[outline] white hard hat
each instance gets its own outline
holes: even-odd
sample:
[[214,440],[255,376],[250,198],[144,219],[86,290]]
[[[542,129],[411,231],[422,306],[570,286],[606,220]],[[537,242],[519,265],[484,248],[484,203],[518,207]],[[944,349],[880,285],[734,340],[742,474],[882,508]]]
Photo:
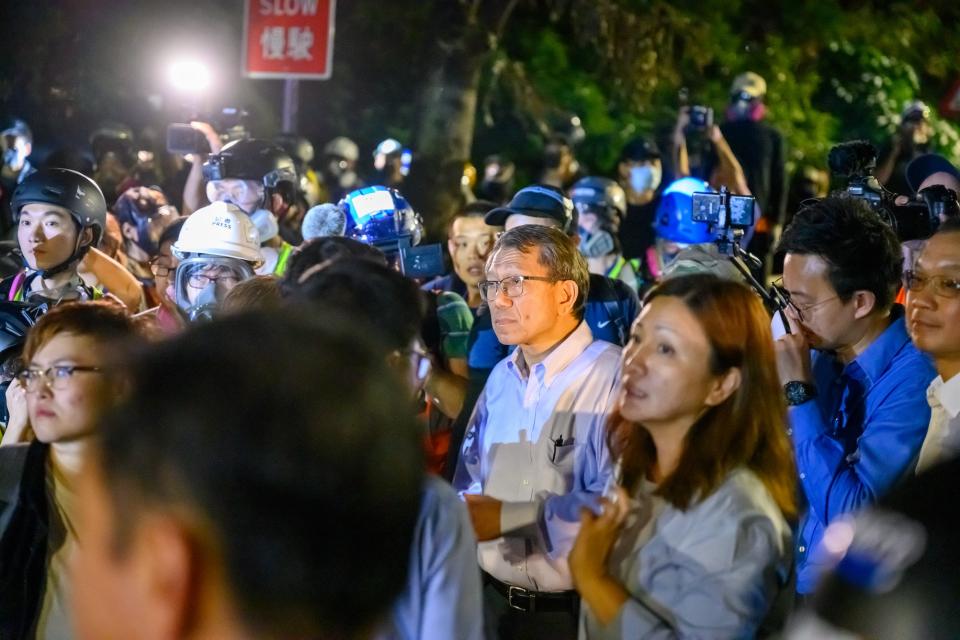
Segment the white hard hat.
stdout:
[[223,202],[215,202],[196,211],[187,218],[172,249],[174,254],[182,260],[192,255],[207,255],[238,259],[258,266],[263,260],[260,250],[260,239],[258,230],[247,214],[234,204]]

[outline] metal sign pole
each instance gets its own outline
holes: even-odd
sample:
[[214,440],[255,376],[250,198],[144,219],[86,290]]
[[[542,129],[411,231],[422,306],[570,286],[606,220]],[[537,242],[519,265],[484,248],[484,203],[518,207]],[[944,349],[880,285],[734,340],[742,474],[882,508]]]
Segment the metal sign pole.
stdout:
[[284,83],[283,110],[282,117],[282,132],[297,132],[299,101],[299,80],[294,78],[285,78]]

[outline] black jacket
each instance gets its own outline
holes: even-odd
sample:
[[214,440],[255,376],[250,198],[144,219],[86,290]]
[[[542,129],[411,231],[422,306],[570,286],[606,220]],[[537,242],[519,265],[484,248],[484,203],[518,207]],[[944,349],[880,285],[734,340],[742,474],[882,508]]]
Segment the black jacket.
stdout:
[[776,129],[762,121],[739,120],[726,122],[720,126],[723,135],[743,169],[747,183],[763,214],[773,224],[782,223],[786,205],[785,149],[782,136]]
[[[63,531],[62,527],[51,527],[46,485],[48,446],[39,442],[0,447],[0,640],[17,640],[33,638],[42,603],[47,573],[48,543],[54,531]],[[64,541],[61,534],[52,548],[58,548]]]

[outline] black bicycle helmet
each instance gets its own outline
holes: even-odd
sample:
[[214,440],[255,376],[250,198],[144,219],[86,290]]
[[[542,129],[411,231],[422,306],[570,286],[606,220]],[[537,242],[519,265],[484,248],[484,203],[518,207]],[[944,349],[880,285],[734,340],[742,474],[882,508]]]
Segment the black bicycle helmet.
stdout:
[[77,224],[82,228],[91,228],[94,232],[94,239],[90,246],[97,246],[106,227],[106,202],[101,190],[93,180],[74,170],[59,168],[50,168],[39,170],[26,177],[14,190],[11,201],[11,207],[15,222],[19,220],[20,211],[24,205],[35,203],[45,203],[60,206],[70,211]]
[[254,180],[262,183],[266,188],[275,188],[280,182],[289,182],[295,186],[297,182],[296,166],[291,156],[280,146],[269,141],[250,138],[233,141],[224,146],[219,153],[211,155],[203,166],[203,174],[206,181],[229,179]]

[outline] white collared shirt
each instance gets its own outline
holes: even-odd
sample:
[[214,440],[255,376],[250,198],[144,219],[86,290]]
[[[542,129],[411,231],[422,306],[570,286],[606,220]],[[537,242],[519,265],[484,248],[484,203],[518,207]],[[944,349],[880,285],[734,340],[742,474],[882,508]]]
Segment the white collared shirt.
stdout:
[[917,465],[917,473],[921,473],[940,462],[960,455],[960,373],[944,382],[941,376],[937,376],[930,384],[927,390],[927,398],[931,408],[931,417],[927,433],[921,449]]
[[455,488],[462,493],[483,494],[503,501],[501,519],[502,538],[478,545],[480,567],[503,582],[538,591],[561,591],[573,588],[566,558],[578,530],[580,507],[594,504],[605,488],[612,469],[605,441],[605,420],[613,402],[620,371],[620,348],[605,341],[595,341],[589,328],[584,321],[554,351],[528,371],[519,348],[493,369],[468,426],[454,482]]

